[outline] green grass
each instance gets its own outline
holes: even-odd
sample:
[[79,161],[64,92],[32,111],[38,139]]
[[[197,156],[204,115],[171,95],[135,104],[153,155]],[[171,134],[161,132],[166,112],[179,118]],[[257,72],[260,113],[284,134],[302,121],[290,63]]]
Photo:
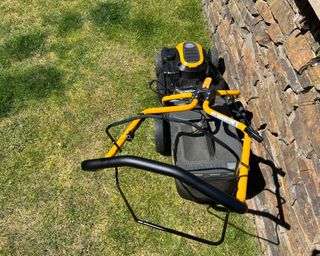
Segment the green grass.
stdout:
[[[4,0],[0,2],[0,156],[1,162],[0,188],[0,255],[260,255],[261,251],[257,240],[232,227],[228,229],[225,243],[218,247],[211,247],[135,224],[115,187],[113,172],[109,170],[93,173],[87,173],[80,170],[80,162],[85,159],[101,157],[111,144],[104,135],[104,128],[109,123],[135,114],[146,107],[157,105],[156,97],[145,85],[154,78],[154,53],[164,46],[174,47],[179,41],[196,40],[207,48],[211,45],[201,8],[201,1],[196,0],[148,1],[97,1]],[[216,238],[222,223],[203,207],[183,200],[178,197],[172,180],[154,175],[128,170],[121,175],[124,188],[140,216],[155,222],[212,239]],[[146,122],[137,133],[135,141],[127,145],[125,152],[168,162],[171,160],[154,154],[152,122]],[[246,217],[233,214],[230,220],[249,232],[254,233],[252,221]]]

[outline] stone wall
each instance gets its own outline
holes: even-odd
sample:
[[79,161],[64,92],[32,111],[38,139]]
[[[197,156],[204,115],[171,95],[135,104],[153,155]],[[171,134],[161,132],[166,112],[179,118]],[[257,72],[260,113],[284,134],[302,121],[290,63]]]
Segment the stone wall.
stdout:
[[249,202],[251,210],[248,212],[254,214],[260,240],[266,255],[316,255],[320,249],[320,106],[319,102],[320,90],[320,74],[319,51],[320,23],[307,1],[302,1],[288,0],[203,0],[205,12],[211,29],[214,42],[225,62],[226,71],[224,76],[232,89],[241,89],[242,101],[253,114],[253,124],[265,138],[263,144],[252,143],[253,153],[259,157],[254,158],[258,167],[257,170],[250,169],[253,174],[250,182],[251,190],[264,184],[256,172],[261,171],[266,184]]

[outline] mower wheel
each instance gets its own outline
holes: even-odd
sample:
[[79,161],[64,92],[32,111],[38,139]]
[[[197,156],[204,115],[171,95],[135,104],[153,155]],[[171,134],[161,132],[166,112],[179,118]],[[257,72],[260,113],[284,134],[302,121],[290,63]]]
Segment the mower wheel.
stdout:
[[159,119],[155,119],[154,121],[155,139],[155,145],[156,151],[160,154],[164,156],[170,156],[171,154],[171,148],[170,129],[170,125],[168,121]]
[[160,51],[158,52],[157,52],[155,56],[156,68],[156,75],[158,78],[162,70],[162,64],[161,55],[161,51]]
[[163,97],[166,93],[166,89],[164,86],[165,82],[164,80],[164,76],[162,70],[163,69],[161,57],[161,51],[160,51],[156,53],[155,57],[156,67],[156,71],[157,83],[156,90],[158,98],[160,105],[164,105],[162,103],[162,99]]
[[219,58],[219,54],[217,48],[210,48],[208,51],[208,57],[211,64],[218,70],[219,70],[220,66]]
[[161,106],[163,106],[162,99],[166,94],[166,90],[167,91],[165,87],[164,86],[165,81],[164,80],[164,75],[162,74],[160,74],[156,83],[156,90],[158,99]]

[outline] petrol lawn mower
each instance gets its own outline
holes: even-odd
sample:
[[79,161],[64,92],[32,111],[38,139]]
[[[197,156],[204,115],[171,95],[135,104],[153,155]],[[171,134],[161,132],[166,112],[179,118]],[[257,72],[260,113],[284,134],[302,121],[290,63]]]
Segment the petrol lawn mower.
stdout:
[[[230,212],[243,213],[247,212],[246,200],[251,138],[259,142],[264,139],[255,131],[251,127],[246,117],[247,113],[237,98],[241,92],[237,90],[230,90],[222,75],[224,71],[223,61],[219,58],[217,49],[212,48],[205,52],[201,45],[195,42],[184,42],[179,44],[174,48],[164,48],[156,54],[156,79],[150,83],[150,87],[155,84],[155,88],[161,107],[150,108],[146,109],[136,116],[107,125],[106,132],[113,145],[104,158],[82,161],[82,170],[94,170],[106,168],[115,168],[115,174],[117,187],[135,221],[144,225],[211,245],[217,245],[223,242]],[[177,191],[182,198],[193,201],[197,203],[210,205],[225,212],[225,219],[219,241],[211,241],[189,234],[142,220],[137,217],[120,186],[118,168],[123,166],[135,168],[171,177],[175,179]],[[122,149],[125,143],[134,139],[135,132],[145,120],[150,118],[154,119],[156,151],[163,155],[172,155],[173,165],[167,164],[136,156],[128,155],[116,156]],[[126,123],[131,123],[117,140],[110,133],[111,128]]]

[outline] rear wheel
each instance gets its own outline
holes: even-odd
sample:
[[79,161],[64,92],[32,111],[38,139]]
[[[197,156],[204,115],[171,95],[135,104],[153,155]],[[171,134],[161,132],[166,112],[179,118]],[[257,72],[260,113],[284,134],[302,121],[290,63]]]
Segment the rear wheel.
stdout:
[[160,105],[162,105],[163,107],[162,99],[167,93],[167,92],[166,88],[164,84],[165,84],[165,80],[164,75],[163,73],[159,73],[161,74],[157,77],[156,88],[157,95]]
[[162,68],[161,52],[160,50],[159,52],[157,52],[155,56],[156,68],[156,76],[158,77],[160,75]]
[[165,81],[164,78],[162,61],[161,56],[161,51],[160,51],[155,54],[156,69],[156,75],[157,79],[156,86],[156,90],[158,98],[159,101],[162,106],[162,99],[164,95],[166,95]]
[[168,121],[159,119],[155,119],[154,121],[155,139],[155,147],[157,152],[162,155],[166,156],[170,156],[171,154],[171,148],[170,129],[170,125]]

